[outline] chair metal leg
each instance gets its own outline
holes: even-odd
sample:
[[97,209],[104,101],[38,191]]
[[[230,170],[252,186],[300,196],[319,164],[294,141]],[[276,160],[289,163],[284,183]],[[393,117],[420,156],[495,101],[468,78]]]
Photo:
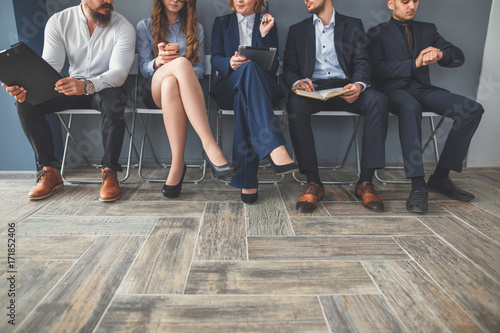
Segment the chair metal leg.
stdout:
[[[141,148],[139,156],[139,160],[138,173],[140,178],[145,181],[155,183],[165,183],[167,179],[150,178],[143,175],[143,165],[145,149],[145,144],[147,139],[147,141],[153,156],[155,163],[159,166],[165,168],[170,168],[171,164],[162,163],[157,156],[147,131],[148,114],[145,114],[145,119],[142,118],[142,115],[139,116],[143,129],[143,135],[141,144]],[[206,161],[203,161],[203,164],[186,164],[187,168],[202,168],[202,176],[197,179],[184,179],[184,183],[192,183],[197,184],[203,180],[206,176],[206,167],[207,169]]]
[[[440,120],[437,126],[435,126],[434,119],[432,116],[429,116],[429,121],[431,132],[431,134],[422,148],[422,153],[424,153],[432,141],[434,150],[434,157],[437,166],[439,159],[439,151],[437,142],[436,137],[437,132],[440,128],[446,118],[445,116],[441,116]],[[378,170],[376,170],[374,175],[376,179],[384,184],[407,184],[411,183],[411,180],[407,179],[388,180],[383,178],[378,175]],[[404,167],[387,167],[384,169],[404,170]]]
[[[102,166],[98,164],[91,163],[81,150],[76,140],[73,136],[71,132],[71,128],[73,119],[73,114],[69,114],[69,119],[67,125],[62,116],[63,115],[57,114],[63,126],[67,131],[65,143],[64,148],[63,157],[61,165],[61,176],[63,180],[70,183],[81,184],[97,184],[102,182],[102,180],[97,178],[95,179],[66,178],[65,175],[65,167],[66,163],[69,144],[70,138],[76,148],[77,152],[81,158],[85,161],[87,165],[92,167],[99,168]],[[133,138],[135,130],[135,113],[132,119],[132,129],[129,131],[127,127],[127,132],[129,139],[129,145],[127,163],[126,167],[127,171],[123,177],[119,179],[118,178],[119,182],[124,182],[130,177],[131,159],[132,150],[136,148],[133,144]]]
[[[349,154],[352,149],[353,143],[355,148],[356,158],[356,163],[357,175],[356,179],[349,180],[343,181],[322,181],[323,184],[344,185],[354,184],[358,181],[361,170],[360,163],[359,145],[358,143],[357,134],[359,123],[358,117],[353,116],[353,133],[350,140],[342,161],[340,165],[332,166],[334,167],[319,166],[318,169],[327,169],[336,170],[340,169],[344,167],[347,160]],[[298,179],[295,171],[293,174],[293,177],[296,181],[302,184],[306,184],[306,181]]]
[[[223,113],[222,108],[218,110],[217,118],[217,122],[216,126],[217,132],[217,143],[221,149],[222,151],[222,123]],[[277,179],[267,180],[259,180],[258,183],[261,184],[276,184],[280,182],[284,179],[284,175],[280,175]],[[219,180],[222,182],[226,184],[228,186],[231,182],[227,180]],[[264,166],[259,166],[259,168],[263,168],[263,169],[267,168],[271,164],[268,164]]]

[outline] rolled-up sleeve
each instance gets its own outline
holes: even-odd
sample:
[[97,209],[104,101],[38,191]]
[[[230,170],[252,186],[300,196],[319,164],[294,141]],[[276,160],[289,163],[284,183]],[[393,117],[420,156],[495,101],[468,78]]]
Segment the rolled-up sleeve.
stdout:
[[89,78],[94,85],[97,91],[112,87],[118,87],[124,84],[134,60],[135,44],[136,37],[134,27],[127,21],[125,21],[116,32],[115,42],[109,62],[109,69],[105,72],[97,77]]
[[140,71],[143,77],[147,78],[152,77],[155,71],[154,66],[154,62],[156,58],[153,51],[153,46],[150,37],[151,33],[149,32],[146,24],[146,20],[141,20],[137,25],[137,30],[136,28],[137,36],[137,50],[139,57],[139,65]]
[[204,30],[202,25],[198,24],[197,36],[199,43],[198,50],[200,54],[200,61],[192,66],[195,72],[198,79],[202,79],[204,75],[205,71],[206,62],[205,61],[205,53],[204,34]]

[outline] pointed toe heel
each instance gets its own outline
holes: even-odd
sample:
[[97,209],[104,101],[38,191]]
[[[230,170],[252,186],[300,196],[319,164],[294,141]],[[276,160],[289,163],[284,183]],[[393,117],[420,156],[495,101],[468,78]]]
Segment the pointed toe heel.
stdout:
[[220,180],[224,180],[230,177],[239,173],[240,169],[238,165],[234,163],[233,164],[227,163],[221,166],[217,166],[211,162],[211,161],[205,151],[203,149],[203,157],[207,162],[211,169],[215,177],[219,179]]
[[181,192],[183,180],[187,170],[187,166],[185,165],[184,165],[183,172],[180,182],[176,185],[168,185],[164,184],[162,190],[163,195],[168,198],[175,198],[179,196]]

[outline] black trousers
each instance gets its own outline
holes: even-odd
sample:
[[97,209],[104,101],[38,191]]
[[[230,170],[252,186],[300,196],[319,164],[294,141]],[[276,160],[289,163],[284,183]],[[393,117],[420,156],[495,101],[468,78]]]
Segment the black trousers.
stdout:
[[122,171],[122,167],[118,162],[121,151],[125,129],[124,111],[127,100],[127,96],[126,91],[121,87],[116,88],[108,88],[89,96],[84,95],[78,96],[62,96],[37,105],[32,105],[27,102],[22,103],[16,102],[19,117],[22,128],[34,151],[38,168],[40,169],[45,166],[49,166],[60,169],[62,163],[56,159],[52,133],[44,114],[48,114],[67,109],[95,109],[101,111],[102,118],[101,122],[102,142],[104,149],[104,155],[101,162],[103,168],[108,167],[114,170]]
[[454,120],[453,126],[448,135],[438,163],[441,167],[458,172],[462,171],[462,165],[467,153],[472,138],[480,122],[484,109],[480,104],[466,97],[452,93],[446,90],[430,86],[426,86],[417,82],[412,82],[405,88],[395,90],[389,93],[389,111],[399,116],[399,132],[405,168],[406,178],[425,176],[424,171],[422,153],[422,137],[421,124],[423,111],[433,112],[450,118]]
[[[319,179],[318,165],[313,132],[311,124],[311,115],[320,111],[348,111],[364,116],[361,167],[374,169],[383,168],[385,164],[385,141],[387,130],[387,99],[385,95],[371,89],[366,89],[354,103],[350,104],[341,98],[337,97],[324,101],[299,96],[295,94],[290,94],[287,105],[290,135],[301,173],[306,175],[308,181],[312,179]],[[345,86],[348,82],[339,80],[317,80],[318,90]]]

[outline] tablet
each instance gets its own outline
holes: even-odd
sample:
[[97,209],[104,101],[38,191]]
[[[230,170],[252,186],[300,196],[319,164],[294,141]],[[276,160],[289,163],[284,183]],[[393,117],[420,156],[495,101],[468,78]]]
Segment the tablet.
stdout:
[[11,46],[11,48],[0,52],[0,81],[9,86],[17,85],[26,89],[26,101],[34,105],[44,102],[53,98],[61,96],[61,94],[54,90],[55,84],[59,79],[64,77],[59,73],[38,54],[25,43],[21,41]]
[[264,47],[240,46],[239,45],[238,52],[239,54],[246,57],[251,60],[256,62],[260,67],[266,71],[268,71],[271,69],[276,52],[276,48]]

